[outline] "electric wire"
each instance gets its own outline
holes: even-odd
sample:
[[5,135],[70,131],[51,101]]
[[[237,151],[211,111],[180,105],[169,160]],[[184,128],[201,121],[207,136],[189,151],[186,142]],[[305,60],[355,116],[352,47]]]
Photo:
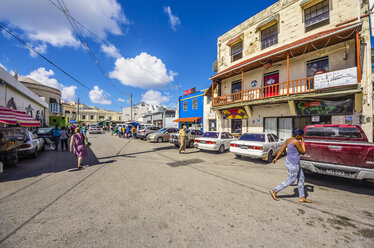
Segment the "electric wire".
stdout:
[[37,54],[45,60],[63,73],[81,86],[106,100],[112,102],[112,104],[120,108],[123,108],[117,104],[113,104],[113,102],[109,99],[93,90],[85,84],[72,75],[70,74],[58,65],[44,55],[35,50],[35,49],[20,37],[13,31],[8,28],[4,23],[0,22],[0,28],[4,30],[6,32],[24,45],[31,50]]

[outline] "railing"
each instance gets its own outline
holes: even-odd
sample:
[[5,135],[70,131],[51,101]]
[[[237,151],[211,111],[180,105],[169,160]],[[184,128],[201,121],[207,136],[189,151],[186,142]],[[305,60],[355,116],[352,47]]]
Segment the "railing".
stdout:
[[214,97],[212,102],[212,106],[219,106],[242,102],[264,99],[295,94],[313,92],[314,90],[314,85],[313,76],[308,78],[298,79],[287,82],[283,82],[278,84],[271,85],[243,91],[222,96]]

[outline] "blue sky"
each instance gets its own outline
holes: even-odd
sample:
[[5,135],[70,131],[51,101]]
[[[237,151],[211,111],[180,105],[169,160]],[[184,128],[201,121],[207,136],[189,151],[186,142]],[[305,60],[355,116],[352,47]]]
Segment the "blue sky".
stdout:
[[93,53],[115,87],[111,84],[99,70],[79,41],[79,37],[75,34],[66,17],[50,1],[59,6],[59,0],[36,0],[31,3],[27,0],[3,0],[0,12],[0,21],[15,32],[33,47],[89,87],[91,92],[75,82],[46,61],[31,52],[16,40],[4,32],[0,32],[0,62],[9,72],[17,68],[19,75],[30,76],[43,83],[61,89],[66,100],[75,100],[79,97],[81,102],[86,104],[114,110],[129,106],[129,94],[133,93],[133,104],[143,100],[153,104],[161,104],[167,106],[176,106],[177,98],[184,90],[191,88],[204,89],[210,86],[209,77],[214,74],[212,65],[216,58],[216,45],[218,37],[265,8],[277,1],[236,1],[235,4],[225,1],[187,1],[149,0],[137,1],[97,0],[63,1],[71,16],[82,24],[100,38],[100,41],[77,24],[79,30]]

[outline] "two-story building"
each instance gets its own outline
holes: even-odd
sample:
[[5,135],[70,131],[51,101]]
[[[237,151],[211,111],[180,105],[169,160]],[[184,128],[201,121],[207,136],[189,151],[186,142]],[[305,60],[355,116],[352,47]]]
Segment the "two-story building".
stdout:
[[205,95],[212,98],[211,107],[216,114],[217,129],[232,132],[239,130],[243,132],[272,132],[283,139],[290,137],[293,128],[304,128],[307,124],[318,123],[341,124],[359,124],[372,142],[373,136],[373,121],[370,30],[368,1],[362,1],[342,0],[280,0],[218,38],[217,49],[217,73],[211,77],[212,84]]
[[178,122],[178,126],[180,129],[184,126],[187,126],[187,128],[192,129],[203,130],[204,114],[204,95],[205,91],[201,90],[202,91],[196,91],[196,87],[188,90],[185,90],[184,95],[178,98],[178,114],[177,118],[174,122]]

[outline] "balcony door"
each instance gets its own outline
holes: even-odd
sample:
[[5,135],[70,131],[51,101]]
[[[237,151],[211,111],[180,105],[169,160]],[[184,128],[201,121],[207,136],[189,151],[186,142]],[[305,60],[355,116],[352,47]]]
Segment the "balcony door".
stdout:
[[264,92],[264,96],[266,97],[270,97],[278,95],[279,91],[279,72],[278,71],[274,72],[268,73],[264,75],[264,85],[265,87]]
[[233,102],[236,102],[241,101],[241,94],[242,88],[242,84],[241,80],[237,80],[237,81],[232,82],[231,89],[232,97],[231,101]]

